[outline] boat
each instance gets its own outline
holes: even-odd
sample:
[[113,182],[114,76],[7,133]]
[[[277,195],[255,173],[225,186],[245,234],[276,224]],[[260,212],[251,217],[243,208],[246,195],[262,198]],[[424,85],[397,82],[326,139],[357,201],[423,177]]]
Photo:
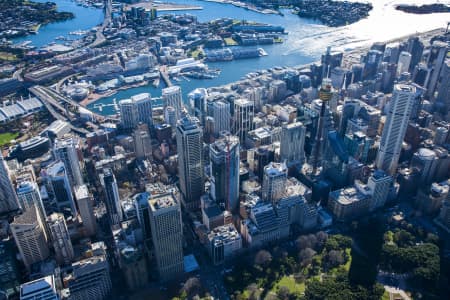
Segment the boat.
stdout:
[[160,78],[156,78],[153,82],[152,84],[155,88],[159,87],[160,82]]
[[261,57],[262,56],[268,56],[268,54],[263,48],[259,48],[257,49]]

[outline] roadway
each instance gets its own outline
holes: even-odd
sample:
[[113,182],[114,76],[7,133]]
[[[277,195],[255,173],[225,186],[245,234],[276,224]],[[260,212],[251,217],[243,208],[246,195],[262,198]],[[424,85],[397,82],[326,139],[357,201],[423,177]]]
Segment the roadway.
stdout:
[[112,0],[105,0],[105,14],[103,22],[101,26],[97,29],[96,33],[96,37],[95,41],[91,44],[88,46],[93,48],[98,46],[105,42],[107,40],[106,39],[103,33],[104,29],[109,26],[110,23],[112,18]]

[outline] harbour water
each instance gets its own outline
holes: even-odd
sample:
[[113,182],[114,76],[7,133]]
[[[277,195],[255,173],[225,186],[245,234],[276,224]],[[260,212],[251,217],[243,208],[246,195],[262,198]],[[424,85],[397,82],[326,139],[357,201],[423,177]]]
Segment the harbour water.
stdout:
[[[267,45],[262,46],[269,55],[260,58],[236,60],[229,62],[223,62],[207,63],[211,69],[221,69],[221,74],[215,79],[192,79],[174,83],[181,86],[185,99],[187,94],[195,88],[204,87],[218,86],[238,80],[250,72],[270,68],[276,66],[292,66],[310,63],[319,59],[321,55],[329,45],[338,50],[349,50],[378,41],[385,41],[417,32],[422,32],[445,26],[450,19],[450,13],[423,15],[408,14],[395,10],[394,6],[405,0],[369,0],[374,6],[368,18],[347,26],[336,28],[331,28],[320,24],[313,20],[300,18],[286,10],[282,11],[284,15],[267,15],[226,4],[195,0],[167,0],[173,3],[202,6],[204,10],[186,11],[186,13],[196,15],[199,21],[206,21],[224,17],[254,21],[284,26],[288,34],[284,36],[285,42],[281,44]],[[75,2],[68,0],[52,0],[58,3],[58,9],[75,12],[76,18],[67,22],[51,24],[42,27],[38,35],[24,38],[22,40],[32,40],[36,46],[49,41],[60,35],[66,35],[71,31],[80,29],[84,30],[96,25],[101,22],[103,15],[101,10],[77,6]],[[149,85],[121,91],[111,96],[98,100],[95,104],[91,103],[88,107],[103,114],[109,114],[114,113],[113,106],[105,106],[101,112],[93,105],[98,104],[112,104],[114,99],[121,100],[138,93],[149,92],[155,97],[161,94],[160,88],[154,88],[150,83]],[[423,4],[436,2],[436,0],[411,0],[409,4]],[[177,10],[177,14],[184,13]]]

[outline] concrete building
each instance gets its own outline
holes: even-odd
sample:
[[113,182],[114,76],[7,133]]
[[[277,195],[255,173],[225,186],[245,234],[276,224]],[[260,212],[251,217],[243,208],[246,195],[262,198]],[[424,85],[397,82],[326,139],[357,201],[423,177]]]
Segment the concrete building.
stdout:
[[63,270],[62,279],[64,287],[69,290],[69,300],[105,300],[110,293],[112,288],[109,267],[106,251],[106,247],[102,241],[91,245],[91,249],[89,251],[88,257],[74,263],[69,267]]
[[385,173],[385,172],[381,170],[377,170],[369,177],[367,185],[370,189],[372,198],[371,203],[371,211],[378,208],[383,207],[386,202],[390,189],[391,183],[393,182],[393,178]]
[[154,197],[149,200],[149,208],[150,220],[152,231],[152,236],[159,275],[161,281],[167,281],[183,274],[184,265],[183,258],[183,252],[182,245],[183,235],[181,215],[181,209],[180,205],[172,193],[168,193]]
[[96,218],[94,214],[93,205],[93,201],[92,197],[89,193],[87,185],[80,186],[76,186],[74,190],[79,212],[83,225],[84,232],[86,236],[95,236],[97,228],[96,223]]
[[305,161],[304,142],[305,144],[306,129],[301,122],[294,122],[296,123],[286,124],[282,126],[280,146],[280,159],[286,162],[288,166],[295,164],[303,164]]
[[1,154],[0,155],[0,214],[4,214],[15,211],[19,210],[19,203],[10,178],[9,169]]
[[82,185],[83,183],[83,178],[80,163],[78,156],[79,149],[78,140],[76,137],[68,137],[70,138],[55,139],[53,151],[55,159],[63,162],[70,182],[71,186]]
[[203,88],[196,88],[196,89],[189,93],[188,96],[189,105],[190,105],[192,112],[191,110],[192,115],[199,119],[202,125],[203,126],[204,126],[207,113],[207,107],[206,103],[208,95],[207,89]]
[[39,188],[36,182],[28,181],[23,181],[17,184],[16,190],[17,196],[23,212],[29,209],[33,209],[37,208],[39,213],[42,220],[45,220],[46,214],[43,202],[40,193]]
[[248,131],[252,130],[253,128],[254,106],[254,102],[246,99],[238,99],[234,101],[234,114],[233,118],[234,122],[233,129],[232,133],[239,137],[241,145],[245,142]]
[[415,93],[415,87],[408,85],[399,84],[395,85],[391,101],[389,104],[389,109],[381,138],[380,146],[376,161],[377,168],[383,170],[390,175],[395,173],[400,155],[403,141],[405,135],[414,101]]
[[237,254],[242,247],[242,238],[233,225],[230,224],[214,228],[208,235],[208,251],[213,262],[213,264],[217,265],[222,263],[226,260],[232,257]]
[[366,213],[369,211],[371,201],[371,197],[368,195],[363,193],[354,187],[350,187],[330,192],[328,202],[328,208],[332,213],[335,219],[339,221],[345,221],[353,219]]
[[31,281],[21,284],[20,289],[20,300],[60,300],[57,289],[55,279],[53,274],[48,276]]
[[113,172],[110,168],[106,168],[100,176],[100,180],[104,190],[105,198],[105,202],[107,213],[109,218],[110,226],[113,227],[118,226],[123,219],[123,214],[120,203],[120,197],[119,193],[116,179]]
[[62,214],[54,213],[47,217],[47,222],[51,236],[49,237],[52,243],[53,249],[55,252],[55,256],[56,260],[59,265],[67,265],[71,263],[74,258],[74,251],[64,216]]
[[431,76],[427,88],[427,96],[433,98],[436,91],[436,89],[440,76],[442,68],[446,59],[449,47],[447,43],[437,40],[432,43],[432,44],[428,54],[427,61],[428,66],[432,68]]
[[124,128],[128,129],[132,129],[136,127],[139,123],[144,123],[151,127],[153,123],[152,118],[152,104],[151,95],[148,93],[141,93],[133,96],[129,99],[119,101],[120,112],[121,120],[121,124]]
[[139,124],[133,133],[133,137],[135,148],[135,152],[136,158],[141,159],[150,159],[152,156],[152,151],[151,138],[149,130],[147,124]]
[[29,272],[32,264],[38,262],[42,261],[48,258],[50,254],[47,242],[47,238],[43,223],[39,216],[36,209],[29,209],[22,214],[16,217],[10,227],[13,236],[23,262]]
[[447,58],[444,63],[441,71],[441,81],[438,87],[438,94],[437,99],[436,99],[439,104],[442,105],[442,111],[448,111],[450,108],[450,59],[448,58]]
[[264,171],[262,189],[262,199],[267,202],[275,204],[283,195],[286,187],[287,173],[287,166],[283,163],[276,163],[272,162],[264,167]]
[[176,119],[178,120],[181,119],[183,106],[181,88],[178,86],[173,86],[162,89],[162,97],[163,103],[165,108],[169,106],[173,107],[175,110]]
[[399,76],[404,73],[409,71],[412,56],[409,52],[403,51],[402,51],[399,56],[397,64],[397,76]]
[[240,159],[239,150],[240,152],[239,140],[237,137],[229,135],[215,141],[214,143],[210,144],[210,158],[211,180],[210,194],[212,199],[220,206],[231,212],[233,212],[237,210],[239,206],[239,169]]
[[178,165],[180,184],[180,188],[182,196],[183,205],[189,209],[199,209],[200,199],[204,191],[203,150],[203,141],[202,130],[195,122],[193,118],[185,117],[178,122],[176,134],[178,158]]
[[230,105],[228,102],[221,100],[213,102],[211,110],[212,110],[211,114],[213,119],[214,119],[214,135],[217,136],[223,131],[230,131],[231,118],[230,109]]

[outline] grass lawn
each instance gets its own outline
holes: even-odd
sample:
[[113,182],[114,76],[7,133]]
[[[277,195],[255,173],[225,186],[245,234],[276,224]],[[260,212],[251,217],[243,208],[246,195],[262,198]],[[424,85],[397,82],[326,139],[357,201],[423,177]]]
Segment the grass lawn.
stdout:
[[346,271],[349,272],[351,263],[352,262],[351,249],[349,248],[348,247],[345,251],[346,254],[348,258],[348,261],[343,265],[345,266],[343,266]]
[[274,43],[283,43],[283,39],[281,38],[275,38],[274,41]]
[[382,300],[390,300],[390,294],[389,292],[385,290],[383,295],[381,299]]
[[202,53],[203,57],[204,55],[204,54],[203,50],[199,49],[198,49],[196,50],[195,50],[191,52],[190,53],[192,58],[197,59],[200,53]]
[[224,38],[224,43],[225,41],[226,46],[235,46],[239,44],[234,40],[235,39],[230,38]]
[[1,134],[0,135],[0,146],[3,146],[7,144],[12,140],[16,138],[20,134],[16,133],[3,133]]
[[281,286],[284,286],[288,288],[291,294],[292,293],[298,294],[302,294],[304,293],[306,288],[305,283],[296,283],[296,282],[293,276],[284,276],[275,284],[272,290],[273,293],[276,293]]

